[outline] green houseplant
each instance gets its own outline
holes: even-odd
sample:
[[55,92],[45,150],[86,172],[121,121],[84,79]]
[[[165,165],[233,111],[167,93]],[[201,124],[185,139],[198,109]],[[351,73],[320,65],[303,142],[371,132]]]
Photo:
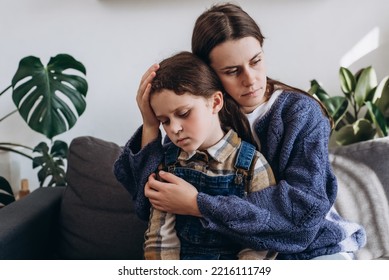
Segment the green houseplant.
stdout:
[[[0,150],[3,150],[16,153],[32,160],[33,169],[40,167],[38,174],[40,185],[54,186],[66,184],[65,179],[64,160],[66,160],[68,144],[59,140],[54,140],[55,137],[71,129],[85,110],[88,85],[85,79],[86,70],[83,64],[67,54],[59,54],[50,59],[45,67],[38,58],[31,55],[20,60],[19,65],[10,85],[0,92],[0,96],[8,91],[12,91],[12,99],[17,108],[0,118],[0,123],[13,114],[18,112],[23,119],[31,129],[44,135],[49,140],[49,145],[45,142],[41,142],[34,148],[17,143],[0,142]],[[0,185],[0,191],[3,190],[2,202],[11,202],[3,195],[13,196],[10,192],[9,183],[1,176]]]
[[3,206],[15,201],[15,198],[11,187],[7,180],[4,177],[0,176],[0,208]]
[[340,67],[339,72],[340,86],[343,96],[330,96],[323,88],[317,80],[312,80],[309,92],[321,101],[327,109],[334,122],[334,127],[331,137],[333,137],[338,145],[346,145],[379,137],[388,136],[389,126],[389,76],[384,77],[379,83],[374,67],[370,66],[360,70],[354,74],[348,69],[344,67]]

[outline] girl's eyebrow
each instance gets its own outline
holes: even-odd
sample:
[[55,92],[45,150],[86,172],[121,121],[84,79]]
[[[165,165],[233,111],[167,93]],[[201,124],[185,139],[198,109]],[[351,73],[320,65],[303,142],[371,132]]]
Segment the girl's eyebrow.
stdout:
[[[239,65],[233,65],[231,66],[227,66],[220,69],[220,70],[224,71],[222,70],[226,70],[239,67]],[[250,60],[251,61],[255,59],[262,54],[262,51],[260,51],[254,55]]]
[[[182,105],[176,108],[173,108],[175,109],[169,112],[170,113],[174,113],[181,110],[186,109],[184,110],[189,109],[189,105]],[[161,115],[156,115],[156,118],[162,118],[167,116]]]

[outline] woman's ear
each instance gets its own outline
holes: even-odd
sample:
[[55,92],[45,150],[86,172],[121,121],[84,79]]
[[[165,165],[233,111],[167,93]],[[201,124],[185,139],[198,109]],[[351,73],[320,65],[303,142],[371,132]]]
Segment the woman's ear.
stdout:
[[223,100],[223,93],[220,91],[218,91],[214,93],[212,99],[212,105],[213,113],[217,113],[222,109],[224,101]]

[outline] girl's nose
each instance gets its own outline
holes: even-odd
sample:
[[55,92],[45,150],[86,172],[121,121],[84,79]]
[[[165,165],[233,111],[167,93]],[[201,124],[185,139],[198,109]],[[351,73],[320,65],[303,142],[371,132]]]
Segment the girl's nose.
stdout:
[[182,126],[180,122],[178,121],[171,121],[170,128],[172,133],[176,134],[182,130]]

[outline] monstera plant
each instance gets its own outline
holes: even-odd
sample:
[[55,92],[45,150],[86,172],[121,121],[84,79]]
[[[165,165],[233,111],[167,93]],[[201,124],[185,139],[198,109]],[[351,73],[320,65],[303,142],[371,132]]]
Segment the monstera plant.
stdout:
[[309,92],[320,100],[328,110],[334,121],[334,127],[331,137],[334,137],[337,145],[346,145],[379,137],[388,136],[389,126],[389,76],[384,77],[379,83],[374,69],[370,66],[360,70],[354,74],[347,68],[341,67],[339,71],[340,85],[343,96],[330,96],[323,88],[318,81],[312,80]]
[[[59,54],[50,59],[45,67],[38,57],[29,56],[22,59],[10,85],[1,92],[0,96],[8,91],[12,91],[12,98],[16,108],[0,118],[0,123],[13,114],[18,112],[23,119],[31,129],[44,135],[49,141],[40,143],[34,148],[17,143],[0,142],[0,150],[17,153],[32,160],[33,168],[40,168],[37,175],[41,186],[53,186],[66,184],[65,179],[64,160],[66,160],[68,144],[59,140],[54,140],[55,137],[71,129],[86,109],[86,97],[88,85],[85,79],[86,70],[83,64],[67,54]],[[0,182],[0,190],[6,188],[4,180]]]
[[0,208],[16,200],[15,199],[15,198],[11,187],[7,180],[4,177],[0,176]]

